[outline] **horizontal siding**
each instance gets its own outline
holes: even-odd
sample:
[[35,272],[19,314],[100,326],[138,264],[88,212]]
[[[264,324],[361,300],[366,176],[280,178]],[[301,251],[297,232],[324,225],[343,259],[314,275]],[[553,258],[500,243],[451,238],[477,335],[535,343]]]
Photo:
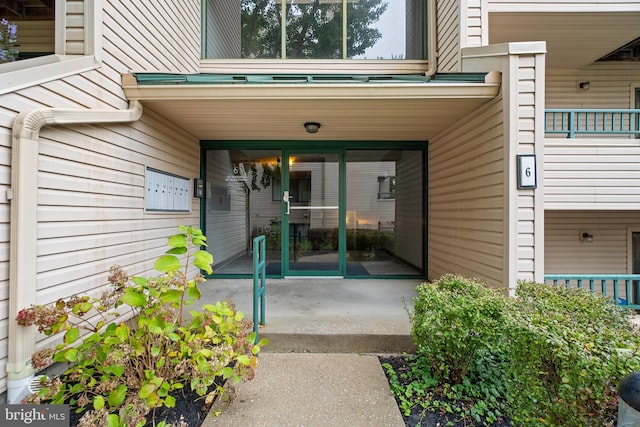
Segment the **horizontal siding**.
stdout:
[[611,139],[607,140],[563,139],[565,140],[547,139],[545,146],[544,176],[545,180],[545,209],[551,210],[564,209],[607,209],[636,210],[640,209],[640,171],[638,167],[640,160],[640,140],[626,140],[627,142]]
[[125,70],[140,71],[145,70],[179,72],[197,72],[200,58],[200,0],[165,0],[150,2],[113,1],[109,2],[104,12],[104,47],[123,63]]
[[41,52],[52,53],[55,51],[54,41],[55,29],[55,21],[12,21],[18,26],[18,44],[15,49],[25,53],[43,53]]
[[84,0],[67,0],[66,9],[65,36],[65,54],[70,55],[79,54],[77,55],[85,54],[85,17]]
[[[142,119],[132,124],[55,126],[42,129],[39,142],[38,223],[36,232],[38,240],[37,267],[37,302],[44,303],[79,293],[99,291],[105,285],[109,266],[120,264],[133,274],[150,274],[155,258],[166,250],[166,237],[176,232],[179,224],[199,225],[199,200],[193,198],[190,213],[145,213],[144,208],[145,166],[190,178],[199,176],[199,142],[186,131],[179,128],[146,108]],[[120,86],[120,74],[133,70],[196,72],[199,64],[199,42],[200,2],[196,0],[137,2],[107,0],[101,13],[104,18],[103,39],[102,68],[71,76],[0,96],[0,191],[9,189],[11,172],[11,127],[18,112],[33,108],[125,109],[128,104]],[[6,389],[6,380],[9,268],[9,203],[0,201],[0,393]],[[66,37],[66,53],[84,53],[84,0],[67,2]]]
[[[574,211],[545,211],[545,274],[626,274],[629,270],[631,261],[628,257],[628,236],[629,230],[640,231],[640,211]],[[580,241],[579,234],[584,231],[593,235],[593,242]]]
[[498,286],[503,286],[504,269],[503,260],[504,230],[504,174],[503,123],[502,98],[487,105],[429,142],[429,242],[428,247],[429,277],[434,278],[447,273],[457,273],[481,279]]
[[445,0],[436,2],[436,17],[437,23],[436,28],[438,60],[438,72],[454,72],[460,70],[460,30],[459,26],[460,18],[460,9],[459,2],[455,0]]
[[[545,209],[609,209],[632,210],[640,209],[640,184],[637,164],[640,160],[640,140],[628,136],[619,137],[583,136],[568,140],[565,135],[554,136],[548,135],[545,144]],[[634,87],[640,87],[640,63],[619,64],[603,63],[596,64],[579,71],[547,71],[546,108],[567,108],[624,109],[634,107]],[[577,88],[577,82],[590,81],[590,89],[585,91]]]
[[[209,237],[209,250],[213,254],[216,265],[247,253],[250,236],[248,235],[247,212],[249,205],[247,197],[246,186],[243,182],[228,182],[227,177],[234,176],[232,160],[228,150],[209,150],[207,154],[207,174],[206,178],[207,186],[207,206],[205,212],[207,228],[206,232]],[[230,198],[230,211],[211,209],[211,204],[216,202],[212,197],[212,189],[211,184],[226,190]],[[271,191],[265,191],[259,193],[268,193],[268,200],[271,201]]]
[[[606,109],[623,108],[621,109],[633,108],[634,87],[640,86],[640,63],[601,63],[592,65],[580,71],[570,71],[548,70],[546,76],[546,108],[585,108]],[[577,88],[577,84],[583,81],[590,82],[590,90],[581,90]]]

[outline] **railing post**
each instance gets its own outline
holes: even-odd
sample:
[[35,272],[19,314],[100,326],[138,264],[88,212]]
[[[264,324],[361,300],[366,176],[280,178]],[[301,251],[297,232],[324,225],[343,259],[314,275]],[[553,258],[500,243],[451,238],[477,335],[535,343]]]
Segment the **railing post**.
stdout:
[[253,239],[253,318],[255,337],[255,344],[259,343],[259,325],[265,325],[265,293],[266,253],[265,245],[266,237],[262,235]]

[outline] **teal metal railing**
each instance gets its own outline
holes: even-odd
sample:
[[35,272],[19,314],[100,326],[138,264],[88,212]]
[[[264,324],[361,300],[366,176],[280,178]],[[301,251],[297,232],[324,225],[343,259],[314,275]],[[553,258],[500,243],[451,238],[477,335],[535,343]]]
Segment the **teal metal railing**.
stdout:
[[263,235],[253,238],[253,320],[255,336],[255,344],[259,343],[259,325],[265,325],[265,288],[266,274],[266,237]]
[[640,109],[545,109],[545,133],[554,134],[566,134],[568,138],[574,138],[578,134],[605,135],[640,135]]
[[568,288],[586,289],[593,293],[599,293],[610,297],[620,305],[629,308],[636,309],[640,309],[640,274],[608,274],[586,275],[564,274],[546,274],[544,277],[545,283],[557,286],[564,286]]

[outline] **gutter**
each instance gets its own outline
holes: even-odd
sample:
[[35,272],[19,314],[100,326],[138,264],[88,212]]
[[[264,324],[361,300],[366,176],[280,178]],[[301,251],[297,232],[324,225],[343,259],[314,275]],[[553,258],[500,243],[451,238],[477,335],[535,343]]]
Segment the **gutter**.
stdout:
[[132,101],[128,110],[42,108],[23,111],[16,118],[13,124],[12,144],[11,187],[6,191],[7,200],[11,203],[10,218],[10,262],[8,338],[8,362],[6,368],[8,380],[7,400],[11,404],[19,403],[28,393],[28,386],[35,374],[30,359],[36,348],[36,331],[34,327],[19,326],[15,320],[19,310],[26,308],[36,303],[37,279],[37,211],[39,136],[42,127],[56,125],[117,123],[138,121],[142,114],[142,104],[138,101]]

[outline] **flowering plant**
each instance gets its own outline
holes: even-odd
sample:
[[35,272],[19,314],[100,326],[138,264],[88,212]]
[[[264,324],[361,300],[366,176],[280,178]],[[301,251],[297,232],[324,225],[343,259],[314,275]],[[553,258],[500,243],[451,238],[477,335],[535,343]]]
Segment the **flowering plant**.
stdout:
[[15,61],[18,57],[19,51],[15,49],[15,45],[17,42],[17,25],[11,23],[6,19],[2,18],[0,21],[0,63]]

